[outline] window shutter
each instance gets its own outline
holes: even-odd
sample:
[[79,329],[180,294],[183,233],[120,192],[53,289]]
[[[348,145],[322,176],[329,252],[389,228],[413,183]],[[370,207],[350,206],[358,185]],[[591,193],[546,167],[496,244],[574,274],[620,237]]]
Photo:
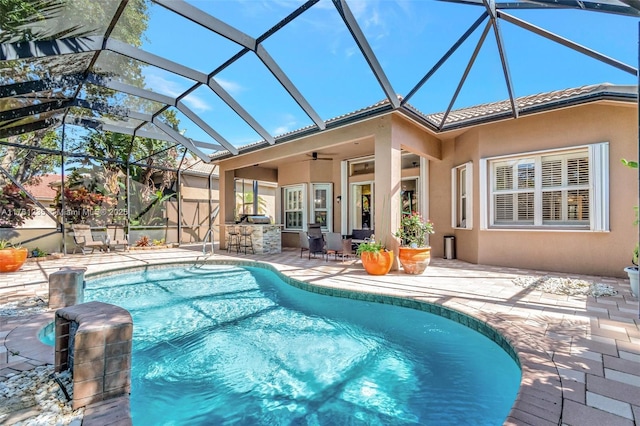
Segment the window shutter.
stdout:
[[496,167],[495,172],[496,172],[495,185],[495,190],[508,190],[513,188],[513,171],[512,166],[508,165],[501,165]]
[[562,185],[562,161],[559,159],[555,159],[555,160],[543,158],[542,161],[542,188],[558,187]]
[[589,165],[592,178],[591,185],[593,198],[590,201],[590,222],[592,231],[609,231],[609,142],[602,142],[604,143],[594,144],[589,146]]
[[513,196],[512,194],[496,194],[495,197],[495,206],[494,204],[496,222],[505,221],[512,222],[514,219]]

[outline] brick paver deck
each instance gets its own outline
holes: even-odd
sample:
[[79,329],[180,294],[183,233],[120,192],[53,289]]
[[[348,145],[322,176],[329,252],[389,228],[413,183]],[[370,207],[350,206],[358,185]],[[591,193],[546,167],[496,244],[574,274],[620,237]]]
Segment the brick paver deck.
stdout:
[[[396,272],[380,277],[366,275],[359,261],[344,261],[300,258],[298,250],[285,250],[282,254],[266,255],[228,255],[224,252],[206,257],[200,252],[184,248],[153,251],[137,251],[86,255],[69,255],[62,259],[26,264],[19,273],[0,274],[0,303],[37,294],[47,294],[48,275],[63,266],[88,267],[88,274],[111,269],[180,261],[196,261],[237,258],[268,263],[287,276],[315,285],[409,298],[436,303],[471,315],[484,321],[501,332],[517,350],[522,364],[523,377],[517,401],[505,424],[618,425],[640,424],[640,336],[638,300],[631,295],[627,279],[584,276],[571,276],[611,284],[619,293],[611,297],[571,296],[551,294],[515,286],[511,280],[519,275],[544,275],[545,272],[477,265],[454,260],[434,259],[424,275],[414,276]],[[0,379],[10,373],[53,362],[53,350],[42,347],[36,339],[23,337],[53,315],[45,314],[34,318],[18,317],[0,317]]]

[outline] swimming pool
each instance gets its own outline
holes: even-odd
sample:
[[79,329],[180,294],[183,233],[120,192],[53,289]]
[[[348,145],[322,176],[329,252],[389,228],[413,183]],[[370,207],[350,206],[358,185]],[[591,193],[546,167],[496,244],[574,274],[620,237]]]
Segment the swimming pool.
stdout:
[[288,285],[272,272],[261,268],[210,265],[205,267],[158,269],[111,276],[88,281],[84,300],[97,300],[122,306],[131,312],[134,322],[131,408],[134,425],[183,424],[246,424],[250,425],[335,424],[399,425],[404,424],[502,424],[515,400],[520,380],[520,370],[512,358],[490,339],[458,323],[426,312],[389,305],[358,301],[310,293]]

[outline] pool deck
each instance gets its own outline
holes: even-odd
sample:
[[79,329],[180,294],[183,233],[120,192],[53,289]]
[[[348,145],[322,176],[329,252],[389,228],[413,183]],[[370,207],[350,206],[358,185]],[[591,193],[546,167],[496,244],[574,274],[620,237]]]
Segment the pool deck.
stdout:
[[[115,269],[183,261],[224,260],[240,259],[267,263],[289,277],[318,286],[414,299],[441,305],[478,318],[502,333],[517,351],[522,364],[523,378],[518,398],[505,424],[522,425],[640,425],[640,327],[638,299],[633,297],[627,279],[571,275],[572,278],[581,278],[609,284],[619,291],[616,296],[602,297],[557,295],[515,286],[511,280],[519,276],[547,274],[539,271],[477,265],[455,260],[434,259],[423,275],[415,276],[394,272],[384,276],[368,276],[359,261],[351,260],[344,261],[329,259],[300,257],[299,250],[285,250],[282,254],[262,255],[227,255],[225,251],[204,257],[199,247],[79,255],[68,255],[61,259],[26,263],[19,272],[0,274],[0,303],[35,295],[48,295],[48,275],[64,266],[87,267],[87,274]],[[28,317],[0,317],[0,381],[10,374],[53,362],[53,350],[39,343],[33,334],[53,313]],[[554,276],[570,276],[550,273]]]

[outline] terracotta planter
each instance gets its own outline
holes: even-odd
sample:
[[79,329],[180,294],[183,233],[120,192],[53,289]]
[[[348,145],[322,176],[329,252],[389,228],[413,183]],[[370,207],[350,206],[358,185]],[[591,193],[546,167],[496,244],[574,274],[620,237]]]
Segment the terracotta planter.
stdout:
[[27,248],[8,248],[6,249],[0,249],[0,272],[14,272],[19,270],[25,262],[27,258],[28,252]]
[[412,248],[408,247],[399,247],[399,260],[406,274],[422,274],[430,263],[431,255],[431,247]]
[[393,263],[393,252],[384,251],[376,252],[362,252],[361,257],[362,263],[367,273],[371,275],[383,275],[387,274],[390,270]]

